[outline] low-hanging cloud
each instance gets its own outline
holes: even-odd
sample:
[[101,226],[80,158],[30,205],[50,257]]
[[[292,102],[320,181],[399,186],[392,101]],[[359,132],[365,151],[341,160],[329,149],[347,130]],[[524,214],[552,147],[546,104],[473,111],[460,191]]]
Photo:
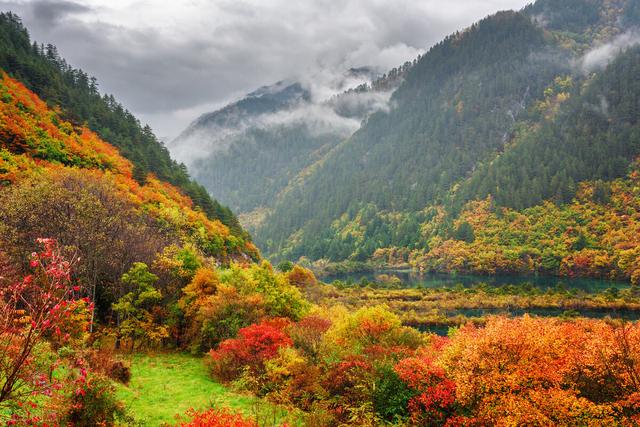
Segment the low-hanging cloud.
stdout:
[[57,44],[61,54],[72,64],[97,77],[103,91],[112,93],[144,122],[148,121],[160,136],[175,136],[195,117],[256,88],[286,78],[302,81],[306,78],[365,65],[388,69],[411,59],[448,34],[501,9],[522,8],[528,0],[399,0],[391,2],[384,0],[302,0],[293,2],[288,0],[177,0],[170,2],[155,0],[0,0],[0,9],[14,11],[20,15],[34,38],[40,42]]
[[184,133],[168,145],[176,159],[190,167],[218,153],[226,152],[253,130],[257,129],[265,131],[286,129],[303,127],[309,136],[334,135],[340,138],[346,138],[355,132],[361,125],[362,120],[375,111],[388,111],[391,92],[368,92],[351,92],[334,97],[326,101],[318,101],[318,95],[312,95],[310,101],[302,101],[275,112],[257,115],[245,115],[241,113],[226,117],[225,123],[202,124],[197,121]]
[[593,49],[584,55],[580,61],[580,65],[583,72],[588,73],[595,71],[604,67],[610,63],[615,57],[628,48],[640,43],[640,32],[637,30],[631,30],[620,35],[619,35],[609,42]]

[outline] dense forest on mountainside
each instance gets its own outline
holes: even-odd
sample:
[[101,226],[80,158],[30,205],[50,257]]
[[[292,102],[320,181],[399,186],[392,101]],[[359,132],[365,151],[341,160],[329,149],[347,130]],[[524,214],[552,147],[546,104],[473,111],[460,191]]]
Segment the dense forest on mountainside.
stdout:
[[640,68],[640,48],[632,48],[620,56],[603,71],[591,79],[574,83],[570,76],[559,79],[545,91],[545,99],[531,109],[532,118],[528,122],[536,124],[517,129],[515,138],[503,153],[486,165],[481,166],[468,181],[464,182],[456,195],[457,202],[481,198],[492,195],[498,205],[520,209],[538,204],[545,200],[553,199],[561,203],[570,202],[576,191],[576,183],[587,180],[611,180],[625,175],[631,159],[640,154],[640,83],[637,78]]
[[[506,12],[485,19],[463,33],[455,34],[433,48],[409,71],[404,82],[392,96],[393,110],[372,115],[364,126],[327,158],[316,172],[282,198],[273,214],[257,234],[267,253],[281,253],[287,246],[288,236],[303,234],[293,246],[294,253],[282,253],[295,259],[299,256],[344,258],[344,251],[338,255],[331,247],[344,246],[338,239],[317,239],[318,234],[325,237],[333,222],[345,215],[352,219],[371,203],[377,211],[417,212],[437,200],[443,200],[452,184],[473,170],[478,161],[487,160],[508,141],[509,133],[515,121],[531,100],[541,97],[548,81],[567,70],[567,65],[557,60],[560,53],[546,43],[544,33],[522,14]],[[395,245],[393,233],[371,230],[374,234],[384,234],[385,243]],[[367,247],[365,258],[373,252]],[[353,247],[348,250],[347,256],[355,251]]]
[[208,183],[216,182],[215,188],[227,188],[220,191],[210,190],[221,195],[237,212],[250,212],[260,208],[266,209],[301,171],[320,159],[333,147],[341,141],[341,136],[329,133],[310,137],[313,132],[304,122],[297,124],[271,126],[267,129],[253,128],[236,137],[233,144],[226,152],[215,154],[215,160],[207,158],[196,161],[193,166],[194,175],[199,182]]
[[0,14],[0,68],[22,82],[51,106],[61,108],[64,118],[76,124],[84,124],[111,144],[118,148],[125,157],[132,161],[135,167],[135,178],[142,184],[148,172],[152,172],[160,179],[174,184],[184,192],[213,219],[219,219],[239,234],[244,234],[235,217],[230,210],[211,198],[203,187],[190,179],[185,167],[172,160],[166,147],[157,139],[148,126],[142,126],[139,121],[110,95],[101,95],[96,80],[81,70],[71,67],[59,54],[55,46],[50,44],[40,45],[31,41],[28,33],[17,16],[9,12]]
[[[626,176],[632,161],[639,154],[638,127],[638,50],[633,47],[638,5],[636,0],[597,1],[577,0],[571,3],[542,0],[520,12],[497,13],[435,46],[407,71],[404,81],[391,97],[392,109],[375,113],[350,137],[309,168],[309,172],[281,193],[272,212],[267,212],[254,235],[265,253],[276,258],[366,262],[406,265],[419,254],[426,255],[446,240],[469,241],[470,232],[459,216],[468,201],[490,199],[493,206],[520,210],[549,200],[559,205],[572,202],[583,181],[598,182],[599,193],[612,180]],[[613,63],[587,64],[590,52],[596,48],[608,53],[610,59],[624,51]],[[590,246],[614,257],[615,249],[596,235]],[[503,249],[516,252],[526,250],[515,240]],[[561,274],[559,266],[549,269],[535,268],[527,270]],[[575,255],[569,246],[556,254],[561,258]],[[554,246],[540,243],[538,250],[555,251]],[[476,246],[478,250],[493,251],[488,247]]]
[[190,170],[195,178],[224,203],[229,205],[242,219],[245,226],[252,231],[272,208],[282,193],[310,173],[310,168],[357,128],[361,120],[381,108],[385,108],[390,92],[396,88],[414,63],[408,62],[380,76],[366,67],[348,70],[343,77],[344,81],[367,81],[324,100],[313,99],[313,93],[299,84],[283,82],[254,91],[242,99],[220,110],[202,115],[170,144],[177,156],[186,150]]

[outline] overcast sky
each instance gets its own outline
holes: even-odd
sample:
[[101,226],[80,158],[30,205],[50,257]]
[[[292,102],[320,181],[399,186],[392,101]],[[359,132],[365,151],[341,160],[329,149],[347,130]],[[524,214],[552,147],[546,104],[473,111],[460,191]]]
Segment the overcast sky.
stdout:
[[351,67],[367,65],[388,69],[414,57],[447,35],[499,10],[519,9],[530,1],[523,0],[152,0],[0,0],[0,10],[13,10],[22,17],[33,38],[40,42],[55,44],[69,63],[97,77],[102,91],[112,94],[161,137],[174,137],[201,113],[213,110],[258,87],[288,78],[306,80],[341,72]]

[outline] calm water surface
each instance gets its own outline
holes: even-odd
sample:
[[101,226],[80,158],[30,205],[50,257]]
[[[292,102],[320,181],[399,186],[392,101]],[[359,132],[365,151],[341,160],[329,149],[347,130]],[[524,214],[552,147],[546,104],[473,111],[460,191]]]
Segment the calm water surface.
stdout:
[[512,285],[529,285],[543,289],[552,288],[578,289],[590,292],[600,292],[612,287],[622,289],[629,287],[628,283],[594,279],[574,278],[564,278],[544,276],[482,276],[423,273],[407,270],[388,270],[384,271],[347,273],[322,276],[319,278],[326,283],[331,283],[337,280],[351,284],[361,283],[363,280],[369,282],[381,282],[384,276],[394,276],[400,279],[403,288],[415,288],[419,287],[426,288],[453,288],[457,286],[472,287],[481,284],[497,287]]

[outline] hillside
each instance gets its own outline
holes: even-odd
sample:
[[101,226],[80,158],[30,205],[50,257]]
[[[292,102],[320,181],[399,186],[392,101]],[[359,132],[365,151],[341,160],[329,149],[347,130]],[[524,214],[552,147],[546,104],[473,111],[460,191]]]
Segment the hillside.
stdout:
[[[634,26],[638,24],[637,1],[575,1],[568,7],[564,2],[542,0],[520,12],[501,12],[439,42],[413,66],[391,98],[392,109],[372,114],[358,130],[309,168],[307,174],[279,196],[274,208],[254,234],[264,253],[275,258],[367,261],[376,258],[378,262],[407,263],[411,254],[440,250],[440,241],[456,240],[460,215],[467,203],[492,197],[493,206],[518,210],[541,205],[547,200],[560,205],[571,203],[582,182],[610,181],[627,176],[629,166],[639,153],[636,122],[638,114],[638,53],[632,48],[612,63],[607,63],[636,42]],[[614,255],[610,244],[596,236],[590,246]],[[523,251],[522,243],[512,242],[508,250]],[[532,269],[561,275],[560,268]],[[389,258],[384,253],[402,254]]]
[[[367,258],[377,246],[402,246],[406,243],[420,245],[418,224],[425,220],[416,214],[404,224],[390,224],[381,218],[384,212],[418,212],[428,205],[444,199],[452,185],[472,171],[478,162],[489,159],[507,143],[514,122],[532,100],[541,97],[547,82],[567,69],[569,65],[553,60],[561,53],[545,39],[544,32],[523,15],[515,12],[504,12],[484,20],[464,32],[453,35],[431,49],[408,74],[404,82],[391,98],[396,108],[375,115],[324,162],[322,166],[300,186],[283,197],[273,215],[257,235],[268,253],[278,253],[295,258],[304,254],[313,258],[326,257],[337,261],[355,254],[360,259]],[[359,216],[368,216],[371,210],[380,221],[368,221],[366,233],[370,235],[358,255],[352,238],[335,239],[330,228],[335,220],[350,221]],[[321,234],[322,239],[304,239]],[[289,240],[295,234],[296,244]]]
[[56,239],[69,251],[89,260],[78,274],[94,287],[92,292],[103,315],[108,310],[121,274],[135,262],[153,262],[160,252],[181,258],[198,254],[226,263],[232,260],[258,259],[258,252],[251,242],[235,235],[219,220],[210,218],[176,187],[148,173],[142,185],[134,179],[135,165],[119,154],[118,150],[87,128],[71,124],[21,83],[3,73],[0,83],[0,214],[0,243],[3,250],[0,254],[13,260],[16,265],[24,264],[24,255],[33,252],[36,239],[45,236]]
[[189,178],[185,168],[171,158],[168,150],[158,140],[148,126],[144,126],[111,95],[102,95],[99,91],[97,81],[86,73],[69,65],[59,54],[55,46],[50,44],[42,45],[30,40],[28,32],[16,15],[9,12],[0,14],[0,69],[19,80],[46,102],[52,108],[60,108],[60,114],[67,120],[75,124],[86,126],[106,141],[120,150],[121,154],[133,163],[135,179],[142,183],[147,173],[151,172],[159,178],[178,187],[206,212],[211,219],[219,219],[236,233],[244,238],[248,238],[241,228],[232,212],[211,198],[204,188]]

